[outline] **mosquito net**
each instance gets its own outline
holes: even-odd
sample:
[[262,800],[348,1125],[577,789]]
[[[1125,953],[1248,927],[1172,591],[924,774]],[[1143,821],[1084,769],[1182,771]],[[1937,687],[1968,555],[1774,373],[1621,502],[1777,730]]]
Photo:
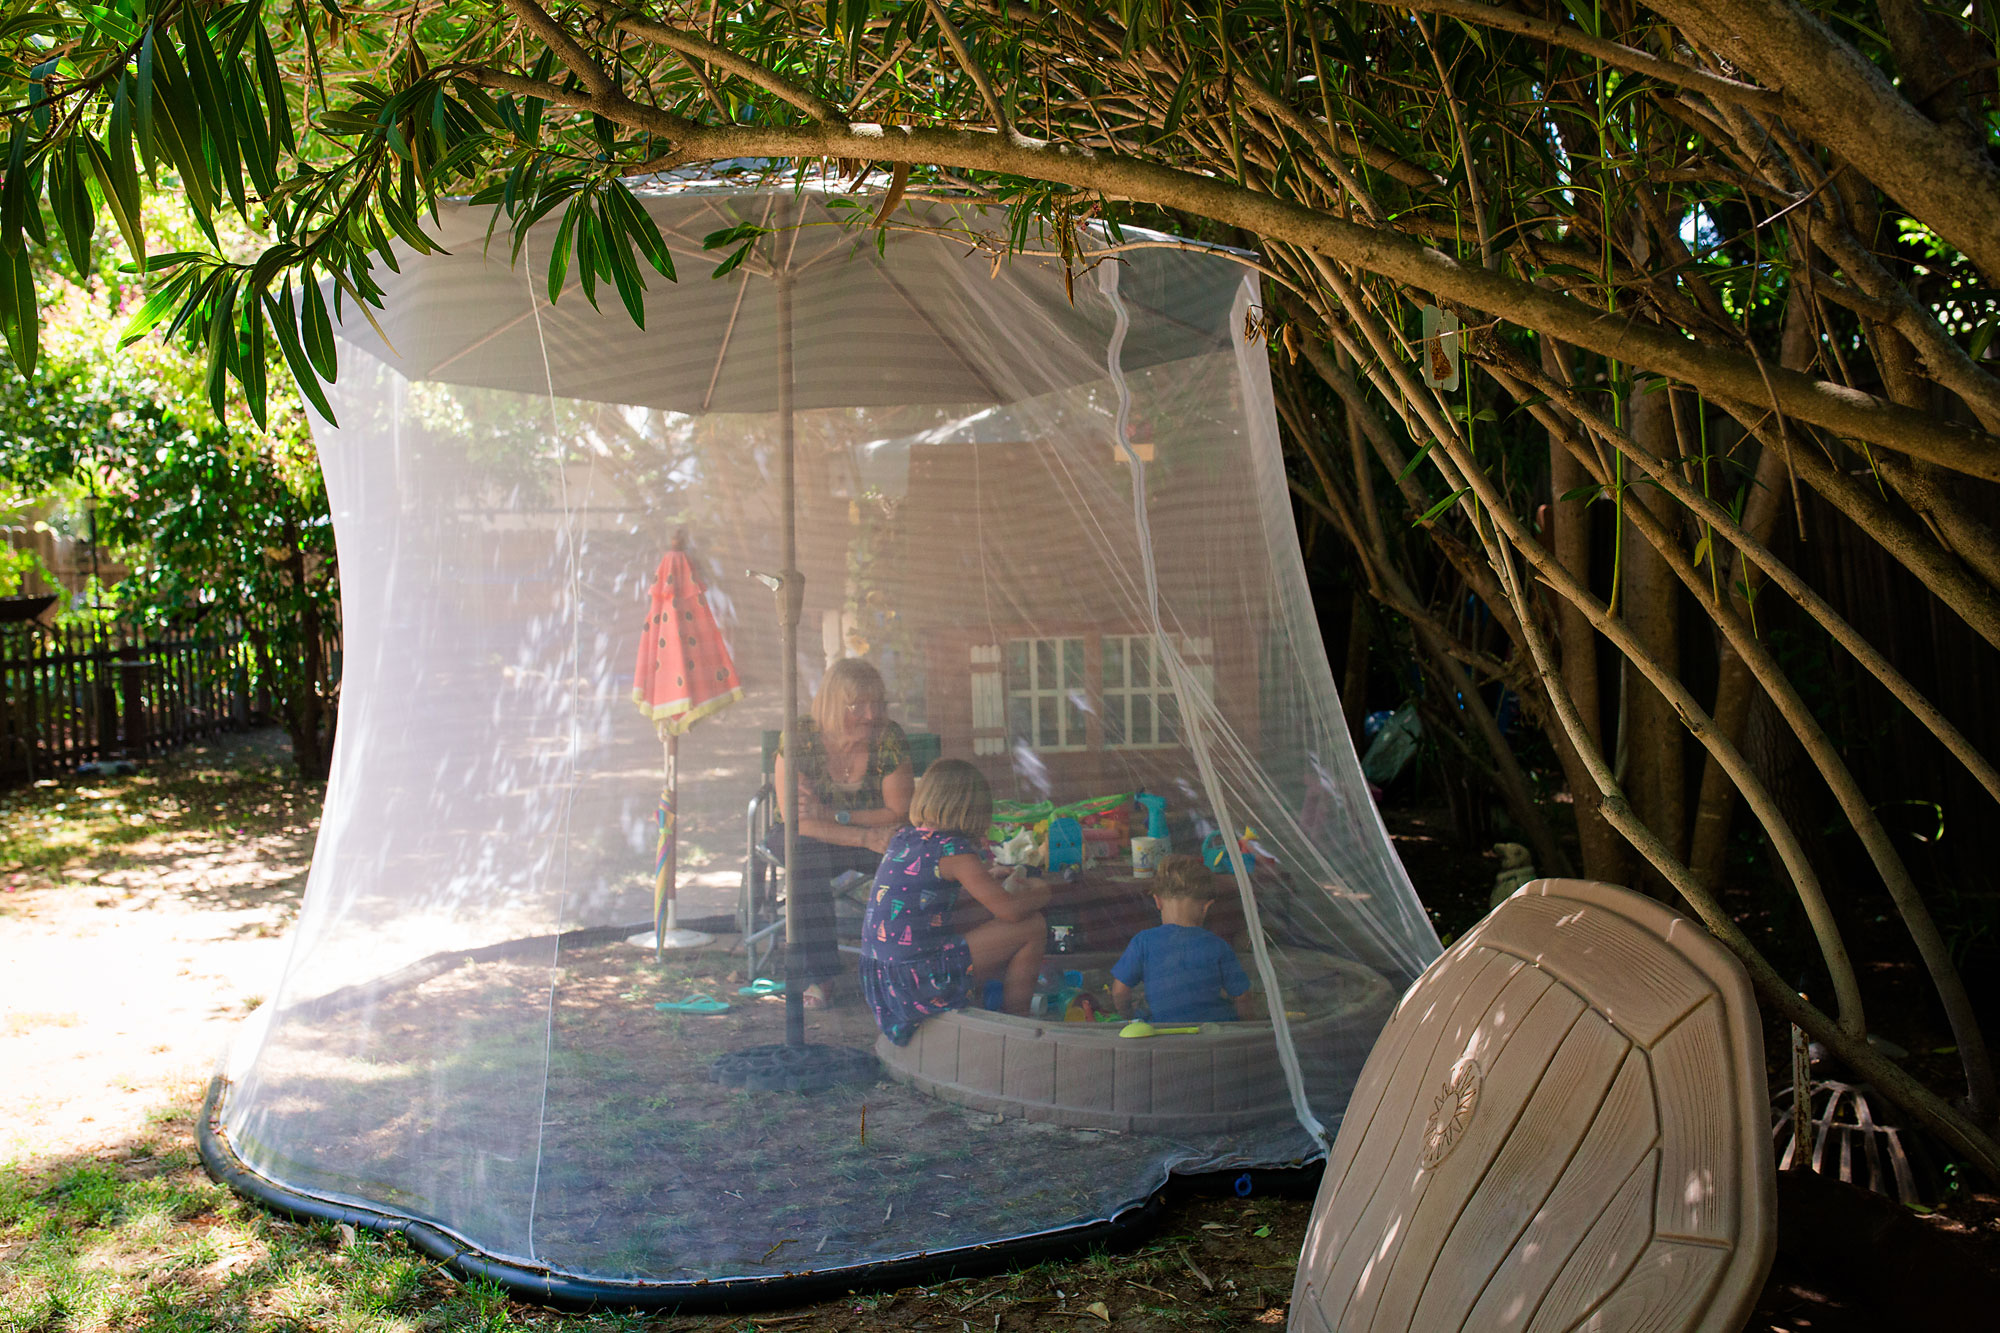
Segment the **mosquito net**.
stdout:
[[[304,1209],[409,1227],[511,1281],[647,1299],[917,1262],[1103,1226],[1147,1201],[1172,1173],[1295,1164],[1319,1155],[1392,1002],[1438,948],[1372,805],[1332,686],[1297,547],[1261,341],[1256,273],[1240,257],[1146,233],[1083,234],[1067,261],[1009,241],[1005,215],[943,202],[906,204],[886,229],[851,199],[809,191],[678,188],[641,196],[679,265],[679,282],[652,281],[641,329],[608,291],[548,290],[548,222],[512,265],[483,208],[444,211],[441,251],[386,274],[386,311],[340,318],[333,422],[315,422],[338,536],[345,638],[340,729],[319,843],[285,976],[218,1078],[207,1149],[243,1183]],[[993,824],[960,832],[956,856],[993,838],[1052,883],[1026,1016],[982,1007],[1019,998],[953,972],[950,944],[992,917],[971,895],[938,888],[934,1002],[902,1045],[879,1034],[880,988],[857,985],[880,847],[913,775],[947,759],[971,764],[996,801]],[[1161,923],[1136,857],[1208,847],[1217,897],[1204,923],[1248,984],[1220,961],[1201,999],[1227,1007],[1190,1030],[1139,1037],[1092,1018],[1134,936]],[[720,1058],[786,1042],[784,901],[824,1008],[805,1010],[806,1041],[856,1053],[845,1082],[803,1093],[781,1080],[716,1081]],[[797,715],[802,801],[789,889],[769,784],[784,715],[783,595],[798,596]],[[1167,1027],[1177,958],[1163,955],[1126,998]],[[650,948],[659,888],[674,890],[675,949]]]

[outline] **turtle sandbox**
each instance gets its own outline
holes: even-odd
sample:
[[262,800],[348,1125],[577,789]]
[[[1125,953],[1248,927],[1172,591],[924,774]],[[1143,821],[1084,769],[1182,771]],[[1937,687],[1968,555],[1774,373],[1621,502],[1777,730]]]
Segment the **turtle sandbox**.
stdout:
[[[1078,1128],[1107,1129],[1173,1136],[1224,1132],[1291,1118],[1295,1114],[1270,1021],[1209,1024],[1200,1033],[1134,1038],[1120,1038],[1121,1023],[1064,1023],[969,1008],[926,1020],[905,1047],[879,1037],[875,1050],[890,1077],[955,1104],[1008,1117]],[[1390,982],[1363,965],[1330,954],[1280,950],[1275,961],[1290,990],[1314,996],[1313,1007],[1289,1021],[1310,1098],[1314,1105],[1344,1106],[1357,1071],[1396,997]],[[1086,965],[1095,960],[1073,957],[1064,961]]]

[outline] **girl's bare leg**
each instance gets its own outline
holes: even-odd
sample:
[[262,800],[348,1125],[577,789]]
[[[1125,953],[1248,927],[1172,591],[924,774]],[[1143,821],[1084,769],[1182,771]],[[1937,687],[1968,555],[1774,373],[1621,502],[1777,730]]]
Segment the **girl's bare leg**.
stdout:
[[997,978],[1003,981],[1005,1012],[1026,1016],[1043,960],[1046,940],[1046,922],[1039,913],[1025,920],[1017,922],[989,921],[969,931],[966,937],[972,956],[972,973],[975,984],[982,988],[988,980]]

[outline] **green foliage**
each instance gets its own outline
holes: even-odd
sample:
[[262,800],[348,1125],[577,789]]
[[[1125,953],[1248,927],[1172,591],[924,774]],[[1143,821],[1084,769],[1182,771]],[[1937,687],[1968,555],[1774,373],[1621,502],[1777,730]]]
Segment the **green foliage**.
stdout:
[[337,585],[326,496],[298,400],[287,391],[271,395],[264,430],[237,409],[215,412],[203,400],[201,363],[169,346],[116,349],[116,312],[83,290],[53,277],[48,283],[51,340],[35,376],[0,370],[0,490],[20,499],[54,500],[76,517],[72,525],[131,573],[93,600],[130,629],[200,627],[226,636],[247,635],[253,644],[251,685],[274,696],[307,772],[318,771],[331,727],[333,699],[324,644],[337,620]]
[[[380,302],[379,269],[436,248],[425,221],[448,194],[491,206],[515,259],[535,222],[559,218],[544,280],[552,299],[574,284],[595,305],[606,286],[641,324],[648,276],[677,279],[670,249],[632,193],[627,176],[704,157],[684,143],[724,131],[803,129],[823,117],[932,127],[991,123],[982,77],[1016,130],[1207,174],[1323,208],[1329,175],[1368,195],[1385,216],[1467,261],[1500,243],[1501,269],[1620,304],[1638,296],[1616,231],[1652,171],[1674,169],[1665,204],[1723,229],[1687,263],[1709,279],[1730,318],[1774,310],[1794,260],[1764,201],[1698,166],[1715,151],[1700,123],[1676,111],[1659,80],[1538,39],[1425,17],[1390,23],[1374,4],[1086,3],[931,9],[899,0],[853,0],[803,7],[766,0],[715,12],[671,2],[650,19],[553,15],[573,47],[526,39],[519,13],[459,1],[373,6],[115,0],[28,12],[0,35],[14,106],[0,201],[0,326],[24,372],[41,358],[31,258],[57,255],[79,276],[92,272],[104,217],[154,285],[128,336],[165,328],[200,355],[202,388],[219,418],[232,394],[264,425],[274,354],[321,415],[332,415],[319,385],[337,373],[330,315]],[[917,166],[909,180],[980,188],[1026,217],[1046,220],[1065,256],[1073,222],[1112,211],[1098,192],[986,172],[945,173]],[[1924,261],[1952,291],[1962,328],[1997,328],[1992,298],[1940,241]],[[194,243],[155,247],[152,189],[174,190],[192,220]],[[1851,30],[1868,59],[1887,59],[1877,21],[1860,15]],[[742,262],[759,238],[744,233],[725,243],[718,277]],[[1616,40],[1641,41],[1595,10],[1571,21]],[[712,40],[742,64],[682,54]],[[251,247],[231,242],[230,218],[264,237]],[[1919,220],[1900,218],[1899,229],[1936,241]]]
[[0,596],[16,596],[25,593],[30,577],[46,583],[53,582],[49,572],[37,553],[30,549],[0,546]]

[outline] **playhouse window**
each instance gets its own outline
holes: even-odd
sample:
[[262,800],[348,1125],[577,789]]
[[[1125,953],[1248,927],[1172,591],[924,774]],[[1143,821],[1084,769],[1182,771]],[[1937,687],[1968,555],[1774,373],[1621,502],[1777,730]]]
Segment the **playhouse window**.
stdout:
[[1106,746],[1117,748],[1138,748],[1175,745],[1179,739],[1179,706],[1170,679],[1159,658],[1156,642],[1151,635],[1107,635],[1102,638],[1102,690]]
[[1086,715],[1085,640],[1079,637],[1008,640],[1006,666],[1010,735],[1038,751],[1086,749],[1087,745]]

